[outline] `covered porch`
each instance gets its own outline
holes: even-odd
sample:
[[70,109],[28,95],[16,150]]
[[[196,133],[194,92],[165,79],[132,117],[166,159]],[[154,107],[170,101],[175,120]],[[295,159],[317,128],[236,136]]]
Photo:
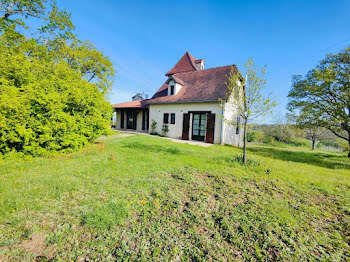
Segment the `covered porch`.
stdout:
[[128,130],[141,131],[148,132],[149,128],[149,109],[142,100],[135,101],[114,105],[115,115],[115,128],[118,130]]

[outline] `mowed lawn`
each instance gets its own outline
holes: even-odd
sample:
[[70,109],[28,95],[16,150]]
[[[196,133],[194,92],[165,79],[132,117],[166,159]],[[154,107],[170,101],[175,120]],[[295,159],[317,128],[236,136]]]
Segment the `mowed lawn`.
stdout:
[[241,166],[238,148],[216,145],[206,148],[191,145],[175,143],[163,138],[140,135],[121,137],[115,135],[104,139],[82,152],[50,158],[3,160],[0,164],[0,240],[0,260],[9,261],[118,261],[186,260],[223,261],[264,261],[268,260],[301,261],[349,261],[350,229],[350,162],[343,153],[313,152],[306,149],[249,146],[248,156],[251,160],[248,166]]

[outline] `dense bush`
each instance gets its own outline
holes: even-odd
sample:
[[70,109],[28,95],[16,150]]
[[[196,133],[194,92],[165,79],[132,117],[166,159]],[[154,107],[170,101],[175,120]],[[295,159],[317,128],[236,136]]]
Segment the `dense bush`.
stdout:
[[262,142],[264,138],[264,132],[261,130],[256,130],[254,131],[248,132],[247,135],[247,141],[250,142]]
[[[106,98],[107,91],[110,85],[110,78],[113,74],[112,64],[89,43],[80,41],[73,37],[65,38],[60,33],[57,39],[46,39],[44,43],[37,39],[32,39],[20,34],[15,25],[17,21],[8,20],[0,25],[0,153],[18,152],[34,155],[46,155],[56,151],[69,152],[81,148],[97,137],[107,132],[112,114],[110,105]],[[60,21],[67,19],[66,24],[70,24],[67,14],[63,12]],[[57,9],[52,11],[57,15]],[[61,29],[67,28],[62,25]],[[51,13],[50,19],[54,17]]]
[[289,144],[290,144],[297,147],[310,147],[310,143],[312,143],[308,140],[303,138],[295,138],[291,140]]

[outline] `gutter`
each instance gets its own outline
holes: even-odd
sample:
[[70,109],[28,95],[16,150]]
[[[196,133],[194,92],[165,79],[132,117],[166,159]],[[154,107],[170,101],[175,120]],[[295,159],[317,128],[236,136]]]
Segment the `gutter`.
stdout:
[[178,104],[195,103],[217,103],[220,101],[216,100],[203,100],[201,101],[176,101],[172,102],[174,101],[168,102],[170,101],[166,102],[154,102],[146,103],[150,105],[153,104]]

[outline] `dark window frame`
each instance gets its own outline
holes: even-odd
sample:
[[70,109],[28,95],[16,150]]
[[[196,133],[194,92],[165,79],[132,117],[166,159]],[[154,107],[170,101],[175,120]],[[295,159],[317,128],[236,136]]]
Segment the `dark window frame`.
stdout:
[[241,133],[240,132],[240,118],[238,115],[237,120],[236,133],[237,134]]
[[175,93],[175,87],[176,86],[172,85],[170,87],[170,95],[174,95]]
[[170,124],[175,124],[176,120],[175,117],[176,119],[175,113],[171,113],[170,118]]
[[169,122],[169,113],[164,113],[163,116],[163,122],[164,124],[168,124]]

